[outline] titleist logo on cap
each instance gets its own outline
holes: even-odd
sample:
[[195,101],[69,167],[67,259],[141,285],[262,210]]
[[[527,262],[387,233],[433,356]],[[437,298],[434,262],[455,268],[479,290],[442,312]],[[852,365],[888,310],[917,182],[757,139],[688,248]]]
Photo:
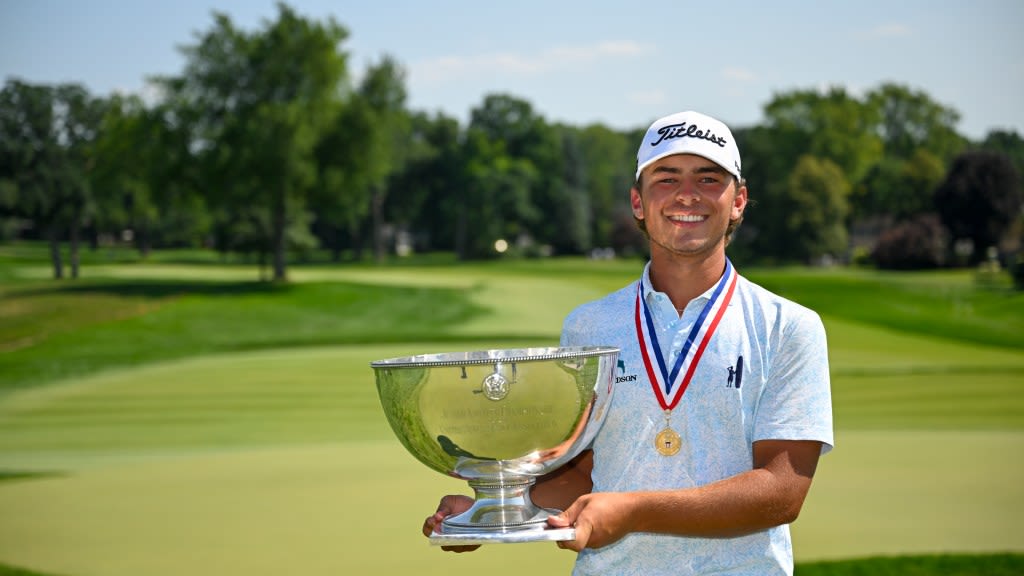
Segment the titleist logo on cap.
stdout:
[[724,148],[728,141],[723,137],[719,137],[709,130],[702,130],[696,124],[681,123],[666,125],[657,130],[659,138],[649,145],[656,146],[665,140],[680,138],[696,138],[706,140]]
[[734,137],[728,126],[715,118],[693,111],[685,111],[660,118],[649,127],[637,150],[637,166],[635,175],[638,180],[643,169],[650,164],[668,156],[679,154],[691,154],[701,156],[717,164],[736,177],[740,179],[740,156]]

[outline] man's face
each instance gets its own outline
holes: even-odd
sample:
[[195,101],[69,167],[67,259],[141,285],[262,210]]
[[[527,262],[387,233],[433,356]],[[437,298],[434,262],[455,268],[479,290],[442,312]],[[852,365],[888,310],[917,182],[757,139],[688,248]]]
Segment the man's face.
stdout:
[[631,203],[634,216],[644,221],[651,244],[651,251],[663,250],[678,256],[703,256],[725,246],[725,233],[730,221],[741,217],[747,201],[747,187],[736,187],[736,178],[713,162],[702,157],[688,154],[678,154],[661,159],[644,168],[641,179],[643,190],[631,189]]

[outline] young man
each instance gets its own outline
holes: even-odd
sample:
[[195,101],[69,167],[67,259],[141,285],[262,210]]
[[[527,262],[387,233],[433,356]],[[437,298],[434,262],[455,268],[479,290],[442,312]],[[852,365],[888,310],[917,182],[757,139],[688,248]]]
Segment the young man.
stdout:
[[[535,503],[566,510],[548,521],[553,527],[575,526],[576,539],[558,546],[579,551],[574,574],[710,574],[749,575],[792,574],[793,560],[788,524],[796,519],[811,484],[819,456],[832,448],[831,402],[825,328],[816,313],[773,294],[739,276],[725,255],[730,235],[741,220],[748,200],[738,149],[730,130],[721,122],[693,111],[660,118],[648,129],[639,149],[635,184],[629,195],[634,216],[649,240],[651,258],[640,279],[624,289],[575,309],[565,320],[561,341],[563,346],[608,345],[620,347],[619,378],[609,413],[592,447],[568,466],[539,481],[531,494]],[[425,535],[441,520],[466,505],[465,498],[445,497],[436,514],[424,522]]]

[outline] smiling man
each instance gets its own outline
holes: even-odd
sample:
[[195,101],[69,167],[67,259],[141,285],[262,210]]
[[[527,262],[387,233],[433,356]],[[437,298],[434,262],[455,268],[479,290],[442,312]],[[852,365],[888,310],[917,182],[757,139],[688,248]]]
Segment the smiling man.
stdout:
[[[788,525],[798,517],[821,455],[831,449],[833,442],[828,355],[824,328],[817,313],[772,293],[740,276],[726,256],[726,247],[747,206],[748,192],[742,177],[740,155],[730,129],[719,121],[696,112],[683,112],[660,119],[648,129],[638,151],[635,183],[629,194],[633,215],[649,241],[650,259],[639,280],[599,300],[581,305],[564,320],[562,346],[608,345],[620,348],[621,378],[617,378],[610,411],[591,448],[560,470],[539,480],[531,493],[534,503],[566,510],[548,521],[554,527],[575,526],[576,539],[557,544],[579,552],[574,574],[679,574],[753,575],[793,574],[793,555]],[[426,535],[448,514],[459,512],[473,502],[465,497],[448,496],[423,526]]]

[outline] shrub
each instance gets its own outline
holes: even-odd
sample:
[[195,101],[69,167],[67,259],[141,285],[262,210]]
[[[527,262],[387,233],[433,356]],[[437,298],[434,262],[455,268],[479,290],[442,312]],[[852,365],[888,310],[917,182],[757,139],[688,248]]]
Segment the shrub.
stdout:
[[889,229],[882,232],[872,253],[872,259],[879,268],[904,270],[936,268],[945,265],[946,232],[936,214],[925,214],[900,223]]

